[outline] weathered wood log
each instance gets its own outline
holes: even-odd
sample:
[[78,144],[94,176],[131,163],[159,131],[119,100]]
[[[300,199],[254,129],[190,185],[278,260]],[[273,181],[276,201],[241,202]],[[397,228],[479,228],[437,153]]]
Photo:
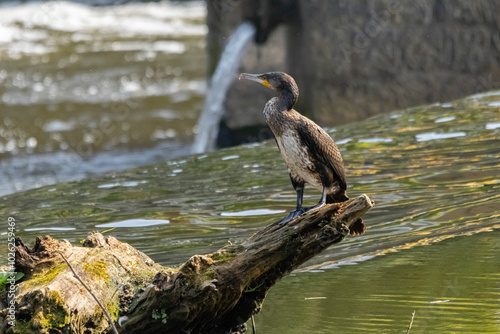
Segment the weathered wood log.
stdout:
[[242,333],[246,330],[245,323],[253,314],[259,312],[268,290],[284,276],[331,245],[340,242],[349,232],[349,227],[371,208],[373,203],[365,194],[346,202],[332,204],[306,214],[284,225],[275,222],[264,228],[241,244],[231,244],[211,254],[193,256],[178,269],[167,268],[155,263],[143,253],[111,236],[106,239],[97,232],[87,238],[82,247],[74,247],[67,241],[57,241],[50,237],[38,238],[33,249],[29,249],[18,238],[16,249],[16,268],[27,276],[19,285],[16,300],[16,327],[7,327],[6,295],[2,296],[2,309],[0,313],[0,333],[107,333],[110,326],[94,299],[80,284],[60,255],[64,255],[108,311],[120,333],[208,333],[213,334]]

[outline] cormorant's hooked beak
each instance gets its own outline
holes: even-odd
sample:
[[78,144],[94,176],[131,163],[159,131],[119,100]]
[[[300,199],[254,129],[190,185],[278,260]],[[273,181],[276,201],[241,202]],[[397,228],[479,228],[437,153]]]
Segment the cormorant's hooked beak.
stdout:
[[245,79],[257,82],[262,84],[267,87],[271,87],[270,86],[269,82],[265,79],[262,79],[262,75],[258,74],[254,74],[242,73],[239,76],[239,80],[244,79]]

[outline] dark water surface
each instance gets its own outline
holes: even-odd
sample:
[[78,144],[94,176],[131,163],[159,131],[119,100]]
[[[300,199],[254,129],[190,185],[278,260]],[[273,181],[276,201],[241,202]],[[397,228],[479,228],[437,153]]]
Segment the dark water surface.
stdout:
[[[329,130],[341,149],[346,165],[350,197],[366,192],[377,204],[365,217],[368,228],[364,236],[347,239],[329,249],[274,287],[256,320],[261,333],[405,333],[412,310],[417,310],[412,333],[499,333],[500,326],[500,92],[491,92],[451,103],[439,104],[400,111]],[[85,180],[58,184],[0,198],[0,217],[12,215],[17,219],[18,235],[30,245],[36,236],[49,234],[56,238],[65,238],[76,244],[92,231],[114,229],[106,233],[131,244],[164,265],[176,266],[195,254],[211,252],[228,243],[244,240],[263,226],[284,216],[295,204],[295,194],[290,184],[285,166],[273,141],[227,149],[204,155],[196,155]],[[319,200],[318,191],[307,189],[305,199],[307,206]],[[5,236],[0,247],[3,260],[6,254]]]

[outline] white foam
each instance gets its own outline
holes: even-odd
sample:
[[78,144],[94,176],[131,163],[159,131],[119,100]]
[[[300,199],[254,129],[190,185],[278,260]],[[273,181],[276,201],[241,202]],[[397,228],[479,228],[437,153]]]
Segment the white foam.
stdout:
[[[112,32],[124,37],[128,37],[137,35],[180,36],[206,35],[207,28],[203,21],[207,10],[203,2],[172,3],[168,2],[134,3],[118,6],[91,7],[86,5],[63,1],[49,1],[42,3],[30,3],[12,7],[4,7],[0,12],[0,25],[2,29],[0,44],[17,41],[21,35],[23,40],[33,40],[29,35],[34,29],[44,29],[78,33],[77,39],[82,39],[88,34],[104,33],[108,34]],[[19,26],[26,27],[19,34]]]

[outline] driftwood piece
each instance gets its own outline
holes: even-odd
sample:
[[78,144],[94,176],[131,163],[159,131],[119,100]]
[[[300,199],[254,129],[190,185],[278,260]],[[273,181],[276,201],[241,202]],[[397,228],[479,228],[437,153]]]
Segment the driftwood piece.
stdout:
[[143,253],[111,236],[106,239],[99,233],[92,234],[85,241],[83,247],[75,247],[66,241],[57,241],[48,236],[37,239],[33,249],[29,249],[18,238],[16,249],[16,269],[26,274],[24,281],[18,284],[18,295],[16,299],[16,327],[7,327],[6,296],[2,296],[0,316],[0,333],[107,333],[111,328],[92,296],[82,287],[60,255],[64,255],[96,296],[106,308],[120,333],[208,333],[212,334],[243,333],[246,329],[245,324],[252,314],[259,312],[268,290],[283,277],[299,266],[331,245],[340,242],[349,232],[349,227],[371,208],[373,203],[365,194],[346,202],[332,204],[306,214],[284,225],[275,222],[264,228],[241,244],[231,244],[211,254],[193,256],[178,269],[167,268],[155,263]]

